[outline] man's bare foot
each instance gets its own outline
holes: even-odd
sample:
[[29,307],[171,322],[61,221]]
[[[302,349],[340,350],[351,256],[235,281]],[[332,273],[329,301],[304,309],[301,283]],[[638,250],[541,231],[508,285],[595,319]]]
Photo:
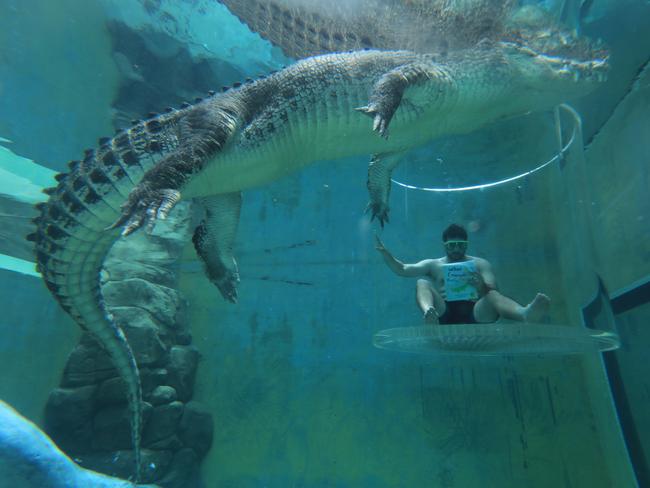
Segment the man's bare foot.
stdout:
[[538,293],[534,298],[527,306],[523,308],[523,314],[525,322],[538,322],[548,311],[550,304],[550,298],[544,294]]
[[439,322],[438,316],[434,308],[430,307],[424,314],[424,322],[427,324],[438,324]]

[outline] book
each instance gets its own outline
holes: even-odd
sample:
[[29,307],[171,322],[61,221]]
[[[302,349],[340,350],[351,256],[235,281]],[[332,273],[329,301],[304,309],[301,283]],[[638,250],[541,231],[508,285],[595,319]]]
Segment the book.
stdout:
[[444,264],[443,268],[446,297],[446,301],[478,300],[479,296],[477,290],[470,282],[473,273],[477,272],[476,266],[474,261],[464,261],[462,262]]

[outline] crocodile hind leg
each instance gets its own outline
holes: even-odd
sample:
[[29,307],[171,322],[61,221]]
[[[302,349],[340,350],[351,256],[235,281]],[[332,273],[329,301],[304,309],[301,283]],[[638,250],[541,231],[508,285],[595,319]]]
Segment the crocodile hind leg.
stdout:
[[217,287],[225,299],[233,303],[237,302],[237,285],[239,281],[238,268],[232,250],[238,226],[242,199],[241,191],[204,198],[195,199],[205,208],[205,218],[194,232],[193,242],[198,255],[204,263],[207,276]]
[[404,157],[404,152],[397,153],[373,154],[368,169],[367,186],[369,194],[370,200],[366,208],[366,213],[371,213],[371,220],[377,219],[383,229],[385,223],[389,222],[389,207],[388,203],[391,187],[391,177],[393,169],[398,166]]
[[127,200],[121,207],[121,215],[109,228],[122,228],[122,235],[127,236],[144,225],[150,231],[158,219],[165,219],[176,203],[181,200],[181,191],[184,185],[199,174],[210,158],[220,151],[235,131],[238,123],[233,110],[227,103],[222,102],[223,107],[196,109],[179,122],[179,138],[183,139],[183,147],[163,159],[145,173],[139,184],[132,189]]

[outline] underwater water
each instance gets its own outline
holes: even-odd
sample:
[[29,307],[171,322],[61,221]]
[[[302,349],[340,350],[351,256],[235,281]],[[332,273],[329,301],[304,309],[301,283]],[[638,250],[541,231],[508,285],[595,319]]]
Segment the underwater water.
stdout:
[[[650,4],[644,0],[354,0],[322,4],[305,0],[59,0],[2,0],[0,22],[0,401],[0,443],[0,486],[131,486],[139,456],[139,482],[164,487],[455,487],[641,487],[650,485],[650,428],[648,374],[650,294],[650,120]],[[403,264],[446,256],[440,234],[453,222],[467,229],[468,254],[488,260],[494,273],[482,277],[523,307],[543,292],[551,304],[531,314],[533,324],[519,323],[521,308],[492,324],[428,326],[415,300],[418,278],[441,278],[431,261],[401,273],[383,259],[374,236]],[[107,229],[140,179],[152,183],[140,201],[161,190],[178,189],[182,198],[165,219],[123,238]],[[374,119],[354,108],[387,101],[399,104],[384,139],[372,130]],[[349,58],[403,49],[425,56],[397,63],[381,53],[357,70]],[[302,58],[341,50],[340,60],[311,71]],[[383,225],[366,210],[369,198],[388,202],[390,220]],[[221,110],[208,138],[202,124],[209,104]],[[146,179],[153,173],[188,157],[161,178]],[[113,322],[125,332],[129,350],[110,326]],[[128,139],[99,140],[127,128]],[[389,193],[384,169],[393,172]],[[131,350],[139,368],[130,367]]]

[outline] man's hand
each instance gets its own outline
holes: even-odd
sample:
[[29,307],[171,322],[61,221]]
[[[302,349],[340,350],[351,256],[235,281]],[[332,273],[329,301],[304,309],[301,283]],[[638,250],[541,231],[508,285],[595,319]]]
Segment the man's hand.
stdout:
[[481,297],[486,295],[491,289],[487,284],[484,279],[480,272],[472,272],[468,281],[469,284],[473,286]]

